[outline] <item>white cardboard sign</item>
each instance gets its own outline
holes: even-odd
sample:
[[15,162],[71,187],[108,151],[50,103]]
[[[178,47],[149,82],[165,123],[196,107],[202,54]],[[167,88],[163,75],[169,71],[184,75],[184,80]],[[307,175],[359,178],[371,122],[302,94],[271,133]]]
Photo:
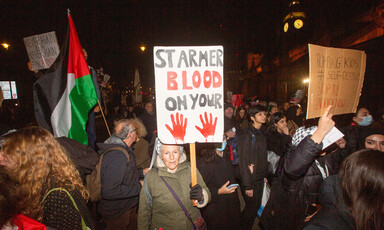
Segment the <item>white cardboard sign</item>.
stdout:
[[54,31],[46,33],[23,38],[28,55],[29,59],[32,64],[32,69],[38,70],[41,69],[46,69],[50,67],[56,59],[60,51],[55,32]]
[[156,91],[156,100],[157,122],[158,136],[161,142],[168,144],[176,144],[202,142],[222,142],[223,138],[224,122],[223,108],[224,104],[223,86],[224,82],[223,68],[224,62],[224,51],[222,46],[207,46],[163,47],[154,47],[154,60]]

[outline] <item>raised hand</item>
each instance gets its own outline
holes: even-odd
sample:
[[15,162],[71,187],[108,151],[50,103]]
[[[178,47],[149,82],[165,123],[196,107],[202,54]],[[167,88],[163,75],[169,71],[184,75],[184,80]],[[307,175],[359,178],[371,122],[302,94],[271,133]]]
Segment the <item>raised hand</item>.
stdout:
[[318,123],[318,127],[312,136],[311,139],[315,142],[319,144],[320,144],[328,132],[334,127],[335,123],[332,119],[333,114],[329,113],[332,107],[332,104],[325,109],[324,113],[321,118],[320,118]]
[[207,139],[208,136],[214,136],[216,128],[217,120],[217,116],[214,121],[213,123],[212,113],[211,112],[210,117],[208,120],[208,116],[206,111],[204,114],[205,120],[204,122],[202,115],[200,113],[200,119],[202,124],[202,128],[195,126],[197,130],[199,130],[202,135]]
[[186,132],[187,122],[187,118],[183,119],[184,118],[182,114],[176,113],[176,122],[173,114],[171,114],[171,120],[173,128],[173,129],[168,125],[167,124],[165,125],[166,127],[170,132],[173,136],[176,142],[180,142],[184,143],[184,139]]

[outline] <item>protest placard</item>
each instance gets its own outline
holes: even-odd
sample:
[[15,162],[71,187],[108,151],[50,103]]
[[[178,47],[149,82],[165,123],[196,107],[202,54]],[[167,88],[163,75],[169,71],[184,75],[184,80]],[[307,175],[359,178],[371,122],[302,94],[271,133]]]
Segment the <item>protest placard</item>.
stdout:
[[231,102],[232,106],[234,106],[236,108],[240,107],[238,106],[243,106],[243,95],[241,94],[235,94],[237,95],[232,95],[231,98]]
[[156,94],[156,104],[158,136],[161,142],[168,144],[173,144],[203,142],[222,142],[223,138],[223,111],[224,101],[223,88],[224,78],[223,73],[224,51],[222,46],[203,46],[195,47],[191,46],[189,47],[154,47],[154,59]]
[[30,62],[32,63],[32,69],[37,70],[42,69],[46,69],[50,67],[56,59],[60,51],[55,32],[54,31],[46,33],[32,36],[24,38],[24,42]]
[[364,51],[354,50],[350,49],[330,48],[309,44],[310,81],[308,88],[308,96],[307,119],[313,118],[321,116],[328,105],[332,105],[332,113],[335,115],[355,112],[359,101],[363,84],[366,64],[366,55]]

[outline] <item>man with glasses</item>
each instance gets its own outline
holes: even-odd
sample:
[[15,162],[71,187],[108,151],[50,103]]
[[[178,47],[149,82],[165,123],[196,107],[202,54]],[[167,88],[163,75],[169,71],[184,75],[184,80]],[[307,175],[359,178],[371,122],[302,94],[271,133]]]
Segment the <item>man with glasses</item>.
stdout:
[[137,209],[141,187],[139,179],[144,170],[137,170],[135,157],[131,148],[136,139],[136,128],[133,123],[126,119],[119,120],[113,131],[113,135],[103,143],[99,144],[100,149],[99,153],[103,155],[100,172],[101,182],[101,200],[99,201],[98,210],[107,226],[107,229],[137,229]]

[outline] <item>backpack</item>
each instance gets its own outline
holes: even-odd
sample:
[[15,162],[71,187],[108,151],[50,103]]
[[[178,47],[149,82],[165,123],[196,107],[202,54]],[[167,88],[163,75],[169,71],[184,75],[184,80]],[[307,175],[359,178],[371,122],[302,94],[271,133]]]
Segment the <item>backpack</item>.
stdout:
[[237,144],[238,137],[236,134],[236,136],[228,141],[229,150],[230,158],[232,165],[239,165],[239,154]]
[[256,142],[256,138],[255,135],[251,129],[249,128],[244,129],[247,130],[251,135],[251,142],[253,148]]
[[[270,173],[273,175],[277,172],[279,168],[280,162],[281,157],[274,152],[269,150],[267,150],[267,157],[269,174]],[[246,128],[246,129],[251,135],[251,140],[252,148],[254,148],[256,142],[256,138],[254,133],[253,132],[250,128]]]
[[93,170],[91,174],[86,176],[86,188],[90,195],[90,200],[94,202],[100,200],[101,198],[101,175],[100,177],[101,166],[102,160],[105,154],[111,151],[116,150],[123,152],[127,158],[127,163],[130,159],[129,154],[123,147],[114,147],[105,151],[100,157],[100,159],[94,170]]
[[67,154],[71,160],[75,165],[78,171],[83,182],[85,182],[87,175],[91,174],[95,167],[99,161],[99,154],[95,151],[89,146],[81,143],[77,141],[63,136],[63,137],[56,138],[60,145],[65,149]]

